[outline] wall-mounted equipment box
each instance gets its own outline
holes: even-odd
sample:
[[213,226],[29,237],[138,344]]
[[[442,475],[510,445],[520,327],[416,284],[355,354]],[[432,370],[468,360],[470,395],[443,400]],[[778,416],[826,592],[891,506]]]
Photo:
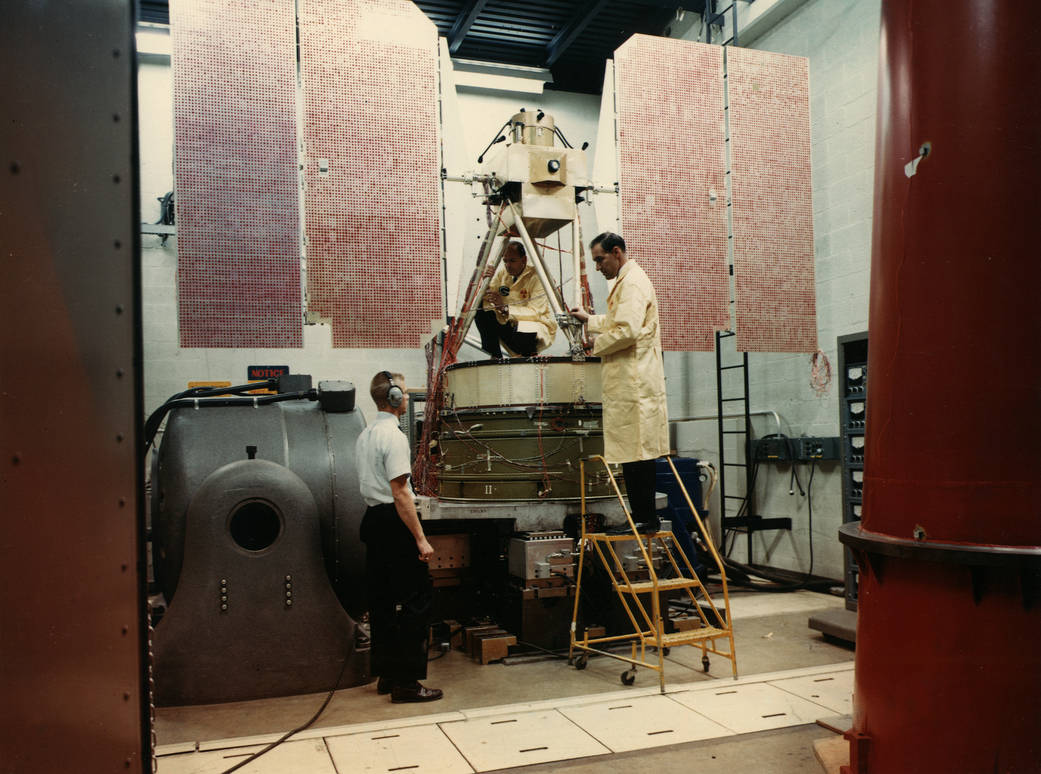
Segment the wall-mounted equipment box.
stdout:
[[792,456],[791,449],[791,439],[784,436],[767,436],[753,442],[754,446],[753,459],[758,462],[789,462]]
[[841,439],[837,437],[801,437],[792,440],[793,456],[797,462],[806,462],[828,460],[840,460]]
[[[860,521],[863,497],[866,429],[868,337],[866,332],[838,337],[838,376],[840,407],[840,428],[842,440],[842,463],[843,523]],[[857,610],[859,578],[859,568],[848,546],[845,548],[846,610],[853,611]]]

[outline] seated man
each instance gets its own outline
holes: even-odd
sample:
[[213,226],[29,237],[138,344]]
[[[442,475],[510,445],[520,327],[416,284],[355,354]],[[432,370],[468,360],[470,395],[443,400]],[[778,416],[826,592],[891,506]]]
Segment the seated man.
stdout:
[[492,279],[483,301],[483,308],[476,313],[475,322],[481,336],[482,347],[492,358],[503,358],[501,344],[511,356],[530,357],[549,346],[553,342],[557,329],[557,324],[552,313],[543,287],[533,267],[528,265],[523,244],[512,241],[507,247],[502,266]]

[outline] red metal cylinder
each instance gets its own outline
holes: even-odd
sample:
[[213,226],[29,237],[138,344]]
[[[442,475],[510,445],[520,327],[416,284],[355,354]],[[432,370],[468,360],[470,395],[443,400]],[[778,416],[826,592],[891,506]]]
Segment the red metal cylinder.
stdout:
[[876,158],[863,522],[842,534],[861,564],[850,770],[859,774],[918,772],[1041,772],[1041,432],[1041,225],[1041,5],[1034,0],[885,0],[882,13]]

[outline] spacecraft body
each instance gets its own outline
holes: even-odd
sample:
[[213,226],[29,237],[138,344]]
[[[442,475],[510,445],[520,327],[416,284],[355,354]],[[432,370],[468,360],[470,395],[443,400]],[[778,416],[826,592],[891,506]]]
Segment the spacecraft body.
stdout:
[[528,234],[533,238],[542,238],[577,220],[576,194],[590,185],[585,151],[556,145],[558,134],[552,117],[547,114],[520,112],[511,117],[509,134],[513,142],[491,152],[481,171],[490,178],[491,187],[517,206]]
[[[603,452],[600,360],[586,358],[579,324],[566,311],[568,307],[588,304],[577,203],[590,186],[585,151],[570,147],[549,114],[522,111],[512,116],[481,167],[489,210],[494,213],[458,316],[461,325],[444,338],[441,371],[429,374],[428,385],[434,385],[437,428],[435,435],[437,496],[445,499],[557,501],[578,499],[583,495],[579,460]],[[533,264],[561,331],[569,341],[571,356],[455,362],[455,356],[510,239],[518,239],[525,245],[528,262]],[[542,239],[570,225],[573,298],[564,299],[562,278],[553,278],[544,257]],[[614,492],[604,471],[591,471],[586,482],[585,497],[610,497]]]
[[[446,499],[501,500],[572,500],[581,497],[579,459],[603,453],[600,359],[573,361],[569,356],[515,361],[481,361],[456,364],[447,368],[444,383],[446,402],[441,411],[439,497]],[[591,469],[586,478],[586,498],[597,498],[614,494],[604,472]]]

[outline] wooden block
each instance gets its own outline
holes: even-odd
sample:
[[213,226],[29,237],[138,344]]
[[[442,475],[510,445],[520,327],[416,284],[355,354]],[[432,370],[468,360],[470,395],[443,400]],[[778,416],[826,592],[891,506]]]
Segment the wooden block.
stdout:
[[434,555],[427,563],[432,570],[458,569],[470,566],[470,536],[466,534],[444,534],[442,535],[427,535],[428,541],[434,550]]
[[468,653],[472,653],[474,635],[483,632],[495,630],[499,628],[496,624],[486,624],[484,625],[466,627],[463,632],[463,639],[461,644],[464,651]]
[[813,742],[814,753],[825,774],[840,774],[841,766],[848,766],[850,762],[849,751],[849,741],[840,736],[832,736],[825,739],[817,740]]
[[506,631],[500,627],[495,626],[484,631],[476,632],[472,633],[470,640],[470,646],[467,651],[471,658],[478,658],[480,651],[480,642],[484,637],[492,635],[506,634]]
[[508,655],[509,646],[518,644],[516,636],[504,632],[500,634],[492,634],[481,636],[478,641],[479,647],[479,652],[477,659],[483,665],[487,665],[491,661],[495,661],[500,660]]
[[604,637],[606,636],[606,627],[597,625],[598,626],[590,626],[586,628],[586,634],[587,638],[592,639]]
[[700,618],[696,616],[684,616],[671,619],[677,631],[687,631],[697,629],[702,627],[702,622]]
[[450,647],[455,648],[461,648],[464,641],[464,631],[459,622],[453,619],[446,619],[443,623],[449,627],[450,637]]

